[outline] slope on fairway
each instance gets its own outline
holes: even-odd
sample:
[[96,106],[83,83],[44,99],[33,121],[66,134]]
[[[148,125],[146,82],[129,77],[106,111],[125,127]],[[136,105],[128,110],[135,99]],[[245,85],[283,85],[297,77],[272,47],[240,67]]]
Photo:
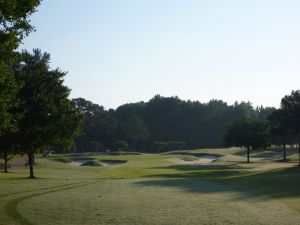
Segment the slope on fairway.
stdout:
[[[261,158],[253,163],[248,164],[242,163],[245,159],[237,154],[240,150],[206,150],[188,151],[195,156],[202,154],[219,154],[217,161],[208,164],[190,165],[184,165],[173,162],[167,159],[186,157],[186,154],[128,155],[111,156],[89,155],[94,160],[127,160],[126,164],[115,167],[76,167],[49,159],[38,158],[36,173],[42,179],[30,180],[22,178],[27,176],[27,170],[17,170],[7,174],[0,174],[0,224],[111,224],[235,224],[298,224],[300,220],[300,195],[299,191],[300,183],[299,169],[294,167],[296,162],[292,160],[288,163],[273,162],[278,156]],[[239,156],[243,161],[238,161]]]

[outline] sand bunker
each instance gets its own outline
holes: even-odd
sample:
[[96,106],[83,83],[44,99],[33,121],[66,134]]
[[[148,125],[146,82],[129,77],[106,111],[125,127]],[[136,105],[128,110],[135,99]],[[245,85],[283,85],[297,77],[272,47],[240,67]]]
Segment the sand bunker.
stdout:
[[103,166],[114,166],[121,165],[125,163],[127,163],[127,161],[125,160],[102,160],[101,162]]
[[91,160],[73,160],[73,161],[69,163],[69,165],[76,166],[81,166],[83,164],[88,162],[89,161]]
[[206,155],[208,156],[203,155],[205,156],[197,157],[197,159],[190,160],[190,159],[187,160],[179,158],[172,158],[168,160],[179,164],[205,164],[210,163],[216,160],[217,158],[216,156]]
[[[103,160],[98,162],[103,166],[114,166],[121,165],[127,162],[126,160]],[[76,166],[82,166],[86,164],[92,160],[73,160],[73,161],[69,163],[69,165]]]

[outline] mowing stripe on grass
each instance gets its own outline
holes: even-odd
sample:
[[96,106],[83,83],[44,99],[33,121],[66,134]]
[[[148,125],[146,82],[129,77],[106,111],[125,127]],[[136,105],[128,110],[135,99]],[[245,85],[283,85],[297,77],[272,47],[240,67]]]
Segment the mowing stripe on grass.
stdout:
[[[35,224],[31,222],[20,214],[17,209],[17,206],[22,202],[33,197],[35,197],[41,195],[57,192],[66,190],[73,189],[79,187],[85,186],[93,184],[100,182],[101,181],[94,181],[96,182],[83,183],[73,186],[62,188],[59,189],[53,188],[55,190],[50,190],[45,192],[33,194],[17,198],[7,203],[4,207],[6,214],[12,219],[16,222],[22,225],[33,225]],[[65,186],[67,185],[62,185]]]
[[61,185],[48,187],[37,189],[30,190],[19,192],[10,193],[6,194],[0,195],[0,198],[11,197],[9,196],[15,195],[31,192],[35,192],[47,190],[61,187],[77,184],[86,183],[84,182],[75,182],[73,183],[72,183]]

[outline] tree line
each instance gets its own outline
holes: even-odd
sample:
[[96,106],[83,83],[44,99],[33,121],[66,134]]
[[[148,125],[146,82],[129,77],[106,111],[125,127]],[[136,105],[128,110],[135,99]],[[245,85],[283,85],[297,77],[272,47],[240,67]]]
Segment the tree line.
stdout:
[[254,149],[262,147],[264,148],[272,144],[281,146],[282,152],[282,161],[287,162],[287,152],[286,145],[298,145],[299,163],[300,168],[300,90],[295,91],[292,91],[290,95],[287,95],[282,98],[280,108],[273,111],[266,117],[266,122],[256,117],[251,117],[247,116],[242,118],[233,120],[227,125],[224,136],[224,143],[228,146],[232,146],[245,147],[247,150],[247,162],[250,162],[250,149]]
[[105,110],[103,106],[98,105],[82,98],[73,99],[72,101],[76,108],[80,108],[84,116],[84,126],[82,134],[75,138],[75,152],[93,151],[129,149],[136,151],[161,152],[172,150],[190,148],[215,148],[222,147],[224,143],[223,138],[227,124],[233,120],[238,118],[249,117],[255,117],[262,121],[267,122],[267,116],[275,110],[275,108],[269,107],[260,107],[254,108],[250,102],[236,102],[232,106],[220,100],[212,100],[207,103],[201,103],[197,101],[186,101],[182,100],[177,97],[164,97],[157,95],[147,102],[142,102],[126,104],[122,105],[116,109]]
[[[0,153],[4,161],[4,171],[7,171],[7,163],[17,153],[26,154],[30,174],[30,178],[34,178],[35,153],[50,150],[61,152],[71,151],[82,152],[110,150],[128,150],[154,152],[162,152],[179,149],[194,148],[217,148],[225,145],[232,146],[247,147],[247,159],[249,163],[251,149],[268,146],[273,143],[282,146],[283,154],[283,160],[286,160],[286,145],[299,143],[300,123],[300,91],[294,91],[282,99],[280,109],[270,107],[254,107],[248,102],[237,102],[231,105],[219,100],[212,100],[207,103],[203,103],[196,101],[185,101],[175,97],[164,97],[157,95],[147,102],[125,104],[115,109],[106,110],[104,107],[82,98],[69,99],[70,89],[64,85],[64,77],[67,73],[57,68],[53,70],[50,66],[50,55],[36,48],[31,52],[24,50],[20,52],[17,50],[22,40],[34,30],[29,20],[30,15],[35,12],[40,0],[28,0],[26,1],[0,1]],[[299,166],[300,164],[300,148],[299,150]]]

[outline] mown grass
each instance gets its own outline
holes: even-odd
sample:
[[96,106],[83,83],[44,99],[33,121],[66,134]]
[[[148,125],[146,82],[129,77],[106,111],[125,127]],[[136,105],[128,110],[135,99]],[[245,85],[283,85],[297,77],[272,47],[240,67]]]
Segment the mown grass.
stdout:
[[[39,179],[32,180],[26,179],[28,173],[27,169],[16,170],[12,168],[9,174],[0,173],[0,224],[6,225],[15,224],[23,224],[27,225],[40,224],[133,224],[141,225],[146,224],[268,224],[299,224],[300,218],[300,168],[297,167],[297,155],[289,154],[290,162],[277,162],[280,157],[277,152],[256,152],[252,154],[254,158],[250,164],[244,163],[243,151],[239,149],[207,150],[177,151],[166,154],[144,154],[140,155],[130,154],[76,154],[54,155],[49,158],[41,158],[37,157],[36,174]],[[214,163],[190,165],[178,164],[168,159],[175,157],[181,159],[186,157],[190,160],[209,154],[219,157]],[[68,164],[69,160],[80,159],[84,158],[97,162],[127,162],[119,165],[97,167],[89,166],[73,166]]]

